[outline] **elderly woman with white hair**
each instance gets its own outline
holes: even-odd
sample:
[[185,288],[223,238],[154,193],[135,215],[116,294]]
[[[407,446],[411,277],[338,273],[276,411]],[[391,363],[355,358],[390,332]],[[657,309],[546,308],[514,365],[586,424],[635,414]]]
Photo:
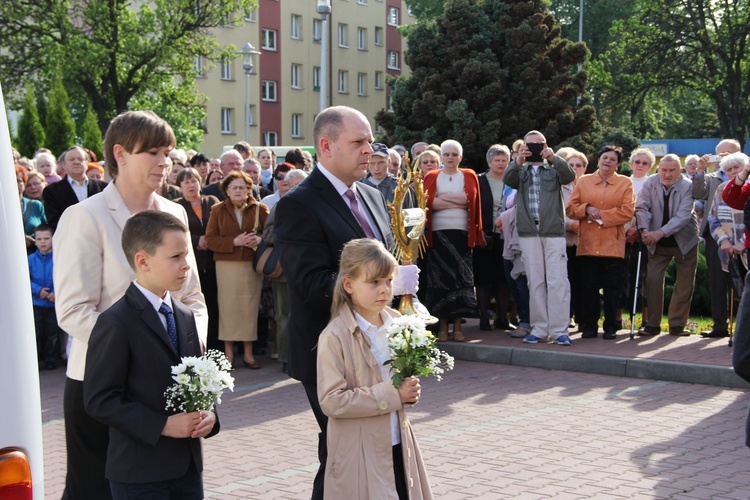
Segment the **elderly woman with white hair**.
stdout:
[[424,188],[428,195],[427,205],[428,209],[426,231],[428,248],[421,266],[424,279],[423,293],[420,299],[433,315],[439,319],[438,341],[448,341],[449,321],[453,321],[453,341],[460,342],[465,341],[461,328],[462,317],[476,317],[478,312],[474,289],[472,248],[485,245],[482,223],[478,177],[472,169],[459,168],[463,152],[461,144],[454,140],[447,140],[440,145],[444,169],[429,171],[424,178]]
[[[722,196],[715,196],[708,218],[711,235],[718,245],[718,253],[723,272],[728,272],[728,263],[731,256],[743,254],[745,246],[745,230],[743,210],[734,208],[727,203]],[[747,155],[740,152],[723,157],[720,163],[720,169],[730,180],[717,186],[717,193],[723,193],[727,184],[732,184],[737,177],[750,163]]]

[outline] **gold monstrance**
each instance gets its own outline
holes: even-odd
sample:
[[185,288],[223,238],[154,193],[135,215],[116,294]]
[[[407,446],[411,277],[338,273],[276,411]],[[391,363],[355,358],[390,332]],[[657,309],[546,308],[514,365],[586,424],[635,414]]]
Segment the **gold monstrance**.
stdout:
[[[416,165],[412,168],[408,157],[405,157],[406,167],[406,174],[399,177],[394,193],[393,203],[387,203],[391,219],[390,223],[395,241],[394,256],[403,265],[410,265],[415,264],[417,258],[423,255],[426,244],[426,239],[424,232],[426,221],[426,207],[427,201],[421,172]],[[401,314],[419,316],[428,324],[433,324],[437,322],[436,318],[415,309],[413,296],[409,294],[401,295],[398,309]],[[412,180],[416,207],[404,209],[403,202],[409,193]],[[412,229],[407,232],[408,226]]]

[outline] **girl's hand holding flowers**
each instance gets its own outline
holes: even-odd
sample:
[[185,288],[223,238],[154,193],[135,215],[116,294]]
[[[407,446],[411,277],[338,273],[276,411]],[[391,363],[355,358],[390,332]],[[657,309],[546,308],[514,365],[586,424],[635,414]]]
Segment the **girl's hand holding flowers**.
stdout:
[[414,405],[418,403],[421,392],[421,386],[417,377],[408,377],[402,381],[398,388],[400,399],[403,404],[409,404]]

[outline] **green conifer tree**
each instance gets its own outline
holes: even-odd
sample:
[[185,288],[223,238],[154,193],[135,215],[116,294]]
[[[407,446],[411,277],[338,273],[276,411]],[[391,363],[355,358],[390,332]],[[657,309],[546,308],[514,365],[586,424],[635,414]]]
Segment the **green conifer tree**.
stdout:
[[60,78],[58,78],[53,82],[48,100],[48,105],[46,127],[47,147],[57,156],[75,144],[75,126],[68,108],[68,95]]
[[24,156],[32,158],[37,149],[45,146],[45,132],[39,119],[34,91],[30,84],[26,88],[26,95],[23,102],[22,113],[18,126],[18,130],[15,143],[16,149]]
[[95,153],[99,160],[103,160],[102,147],[103,139],[101,131],[99,128],[97,118],[89,104],[79,128],[83,147],[88,149]]

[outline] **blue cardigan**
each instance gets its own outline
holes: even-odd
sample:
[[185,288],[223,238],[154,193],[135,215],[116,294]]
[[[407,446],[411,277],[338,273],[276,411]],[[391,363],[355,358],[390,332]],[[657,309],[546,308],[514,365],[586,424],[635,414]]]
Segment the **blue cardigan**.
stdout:
[[24,231],[26,235],[33,236],[35,228],[41,224],[47,224],[47,221],[43,204],[37,200],[33,200],[23,197],[22,214],[24,222]]
[[38,250],[28,256],[28,261],[31,285],[32,297],[33,306],[39,307],[50,308],[54,308],[54,303],[47,299],[43,299],[38,295],[43,288],[48,288],[50,292],[54,292],[53,279],[53,264],[52,251],[44,255]]

